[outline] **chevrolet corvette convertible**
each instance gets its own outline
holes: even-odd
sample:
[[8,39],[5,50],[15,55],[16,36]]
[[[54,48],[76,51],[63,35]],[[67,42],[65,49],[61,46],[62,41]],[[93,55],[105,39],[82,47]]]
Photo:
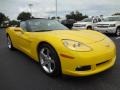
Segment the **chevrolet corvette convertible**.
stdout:
[[113,66],[115,62],[116,58],[116,48],[113,42],[113,41],[103,34],[100,33],[95,31],[87,30],[70,30],[58,22],[59,21],[44,19],[32,19],[21,22],[20,23],[20,27],[9,27],[6,29],[7,43],[8,47],[10,50],[17,49],[23,52],[29,56],[36,61],[39,62],[43,72],[50,76],[57,76],[61,74],[69,75],[74,76],[86,76],[95,74],[106,70]]

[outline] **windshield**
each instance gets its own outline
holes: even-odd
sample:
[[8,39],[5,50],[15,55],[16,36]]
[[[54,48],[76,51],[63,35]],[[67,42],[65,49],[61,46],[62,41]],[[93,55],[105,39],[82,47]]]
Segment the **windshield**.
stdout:
[[92,18],[86,18],[81,21],[82,22],[92,22]]
[[103,21],[120,21],[120,17],[107,17],[106,19],[105,17]]
[[35,32],[39,31],[43,31],[54,30],[64,30],[69,29],[57,21],[53,20],[43,19],[34,19],[29,21],[28,22],[30,26],[31,31],[34,32],[35,30]]

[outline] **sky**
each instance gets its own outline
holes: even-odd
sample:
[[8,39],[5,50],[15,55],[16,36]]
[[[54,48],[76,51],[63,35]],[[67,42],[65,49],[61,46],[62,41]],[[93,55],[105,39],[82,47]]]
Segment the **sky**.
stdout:
[[[102,15],[106,16],[111,15],[116,12],[120,12],[120,0],[57,0],[58,5],[58,16],[59,16],[63,18],[65,18],[65,15],[70,13],[72,11],[76,11],[76,10],[80,12],[89,16],[98,16],[102,14]],[[10,19],[16,19],[19,13],[23,11],[29,12],[30,11],[29,4],[33,4],[32,9],[32,15],[35,17],[50,17],[55,16],[55,2],[56,0],[0,0],[0,12],[6,13],[5,14],[7,17],[8,15]]]

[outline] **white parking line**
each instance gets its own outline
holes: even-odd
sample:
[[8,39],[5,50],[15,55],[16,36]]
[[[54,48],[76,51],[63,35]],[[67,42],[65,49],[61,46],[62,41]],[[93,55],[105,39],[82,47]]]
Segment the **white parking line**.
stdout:
[[116,37],[116,39],[120,39],[120,37]]

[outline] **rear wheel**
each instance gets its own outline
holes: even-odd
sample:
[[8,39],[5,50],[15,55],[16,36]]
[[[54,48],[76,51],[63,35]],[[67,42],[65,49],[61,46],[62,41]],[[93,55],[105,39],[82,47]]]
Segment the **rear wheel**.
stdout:
[[119,36],[120,36],[120,27],[118,27],[116,31],[116,35]]
[[60,61],[58,56],[56,52],[50,45],[46,44],[42,44],[39,49],[39,55],[40,65],[42,69],[47,75],[52,76],[56,76],[60,75],[61,71]]
[[7,45],[10,50],[14,50],[14,49],[10,36],[8,34],[7,39]]

